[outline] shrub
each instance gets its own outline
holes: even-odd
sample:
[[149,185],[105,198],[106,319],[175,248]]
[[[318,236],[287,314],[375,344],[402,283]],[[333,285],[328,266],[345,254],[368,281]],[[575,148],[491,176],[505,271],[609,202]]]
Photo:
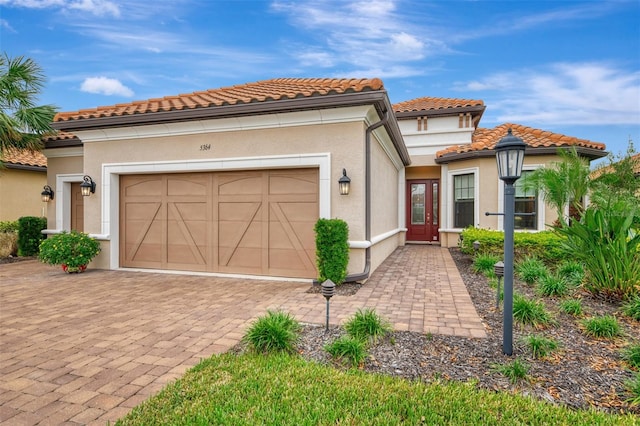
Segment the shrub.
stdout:
[[39,257],[42,262],[54,265],[65,265],[70,272],[75,271],[89,263],[100,251],[100,242],[85,233],[74,231],[69,232],[63,231],[62,233],[54,235],[41,242]]
[[17,233],[19,229],[19,224],[17,220],[15,221],[0,221],[0,233]]
[[517,263],[515,270],[518,277],[523,281],[530,285],[536,282],[540,278],[548,274],[547,269],[545,265],[542,261],[537,258],[531,257],[527,257]]
[[473,268],[474,272],[483,274],[491,277],[494,273],[494,265],[500,260],[496,255],[491,255],[479,254],[474,260]]
[[365,342],[352,336],[342,336],[331,343],[325,346],[325,350],[332,355],[334,359],[340,360],[349,363],[352,367],[356,367],[363,362],[367,355]]
[[565,300],[560,303],[560,309],[564,312],[570,315],[575,316],[581,316],[583,313],[582,303],[580,299],[571,299],[569,300]]
[[537,288],[538,293],[544,296],[562,296],[566,295],[569,289],[567,282],[562,278],[554,274],[552,275],[545,275],[541,277],[538,281]]
[[258,318],[250,325],[243,338],[255,351],[261,353],[284,352],[292,353],[295,352],[295,347],[299,339],[300,325],[290,314],[280,311],[272,311],[268,310],[266,315]]
[[502,364],[494,364],[493,369],[509,378],[510,382],[514,384],[521,380],[525,379],[529,371],[530,367],[526,362],[516,359],[510,363]]
[[358,309],[354,316],[345,323],[344,328],[351,337],[367,342],[369,340],[375,342],[392,330],[391,326],[389,322],[380,316],[372,309]]
[[337,285],[342,284],[346,277],[349,258],[348,231],[348,227],[347,223],[339,219],[325,219],[321,218],[316,223],[314,229],[316,237],[316,258],[319,277],[319,281],[323,282],[329,279]]
[[577,286],[581,284],[585,276],[584,266],[580,263],[575,261],[568,260],[561,263],[558,267],[556,271],[557,275],[562,278],[570,285]]
[[640,290],[640,232],[634,232],[633,223],[637,210],[635,206],[623,200],[618,200],[602,206],[588,208],[580,221],[573,221],[570,226],[557,228],[558,232],[567,238],[562,242],[566,255],[583,262],[588,273],[588,277],[584,285],[585,289],[596,295],[600,295],[622,299],[639,294]]
[[9,256],[17,254],[17,244],[18,236],[17,232],[0,232],[0,258]]
[[[516,232],[514,235],[514,254],[516,261],[529,257],[534,257],[540,259],[546,263],[551,264],[559,262],[563,259],[565,255],[562,249],[562,243],[563,237],[552,231],[545,231],[536,233],[522,232]],[[460,247],[462,252],[468,254],[473,254],[473,241],[480,241],[480,253],[497,256],[501,258],[503,256],[504,236],[504,232],[469,227],[462,230]]]
[[522,325],[530,325],[536,328],[542,328],[551,323],[552,319],[542,302],[528,299],[518,294],[514,294],[513,307],[513,319]]
[[625,348],[622,352],[622,356],[625,361],[633,368],[640,369],[640,344],[635,344]]
[[28,216],[18,218],[18,256],[34,256],[38,254],[40,242],[45,238],[41,231],[46,228],[47,224],[46,218]]
[[640,373],[636,373],[634,377],[625,382],[625,386],[630,395],[630,397],[626,401],[633,405],[640,405]]
[[592,337],[601,338],[611,338],[619,336],[622,334],[622,330],[616,318],[610,315],[606,315],[604,316],[596,317],[584,320],[582,323],[585,333],[586,334]]
[[622,306],[622,310],[625,315],[640,322],[640,294],[631,298]]
[[540,358],[545,356],[554,350],[558,348],[558,343],[553,339],[542,336],[534,335],[530,335],[523,338],[522,340],[530,349],[534,358]]

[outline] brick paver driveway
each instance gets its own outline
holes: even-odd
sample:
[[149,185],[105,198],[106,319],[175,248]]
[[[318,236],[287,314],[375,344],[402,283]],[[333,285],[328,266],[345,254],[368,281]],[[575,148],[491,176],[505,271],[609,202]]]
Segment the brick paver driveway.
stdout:
[[[60,269],[29,261],[0,265],[0,423],[14,425],[57,424],[104,424],[119,418],[204,358],[225,351],[238,342],[250,321],[270,309],[284,309],[303,322],[323,324],[325,317],[325,300],[318,294],[307,293],[309,283],[220,278],[205,276],[90,270],[82,274],[65,274]],[[362,289],[354,296],[335,296],[331,302],[332,323],[339,323],[361,307],[372,307],[391,321],[396,329],[484,338],[485,332],[448,251],[434,246],[408,246],[399,249],[381,266]]]

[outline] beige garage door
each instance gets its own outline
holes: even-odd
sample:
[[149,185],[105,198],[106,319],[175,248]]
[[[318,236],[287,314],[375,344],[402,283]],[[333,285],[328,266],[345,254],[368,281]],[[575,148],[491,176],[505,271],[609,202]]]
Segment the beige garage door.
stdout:
[[120,176],[120,265],[126,267],[234,273],[312,278],[316,277],[314,224],[318,218],[318,169],[286,169],[262,171],[126,175]]

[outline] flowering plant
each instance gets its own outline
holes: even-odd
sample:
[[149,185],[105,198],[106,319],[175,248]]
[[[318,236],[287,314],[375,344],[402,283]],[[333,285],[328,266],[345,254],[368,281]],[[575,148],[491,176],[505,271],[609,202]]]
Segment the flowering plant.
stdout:
[[39,258],[42,262],[53,265],[63,265],[65,270],[74,271],[83,270],[86,265],[100,252],[100,244],[97,240],[82,232],[72,231],[71,232],[63,231],[62,233],[51,236],[41,242],[40,247]]

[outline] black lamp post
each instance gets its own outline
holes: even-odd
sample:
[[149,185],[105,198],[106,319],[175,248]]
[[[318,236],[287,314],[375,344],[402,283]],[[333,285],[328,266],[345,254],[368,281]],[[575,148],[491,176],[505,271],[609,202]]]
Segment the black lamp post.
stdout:
[[81,191],[82,196],[88,196],[93,193],[95,193],[96,184],[90,176],[86,175],[83,177],[83,181],[80,185]]
[[330,330],[329,329],[329,302],[330,298],[334,295],[335,289],[335,285],[329,278],[321,284],[321,291],[326,300],[326,331]]
[[521,176],[526,144],[519,138],[514,136],[510,127],[507,135],[501,139],[495,147],[499,178],[504,182],[504,298],[503,321],[503,354],[511,356],[513,351],[513,298],[514,230],[515,200],[515,189],[514,184]]

